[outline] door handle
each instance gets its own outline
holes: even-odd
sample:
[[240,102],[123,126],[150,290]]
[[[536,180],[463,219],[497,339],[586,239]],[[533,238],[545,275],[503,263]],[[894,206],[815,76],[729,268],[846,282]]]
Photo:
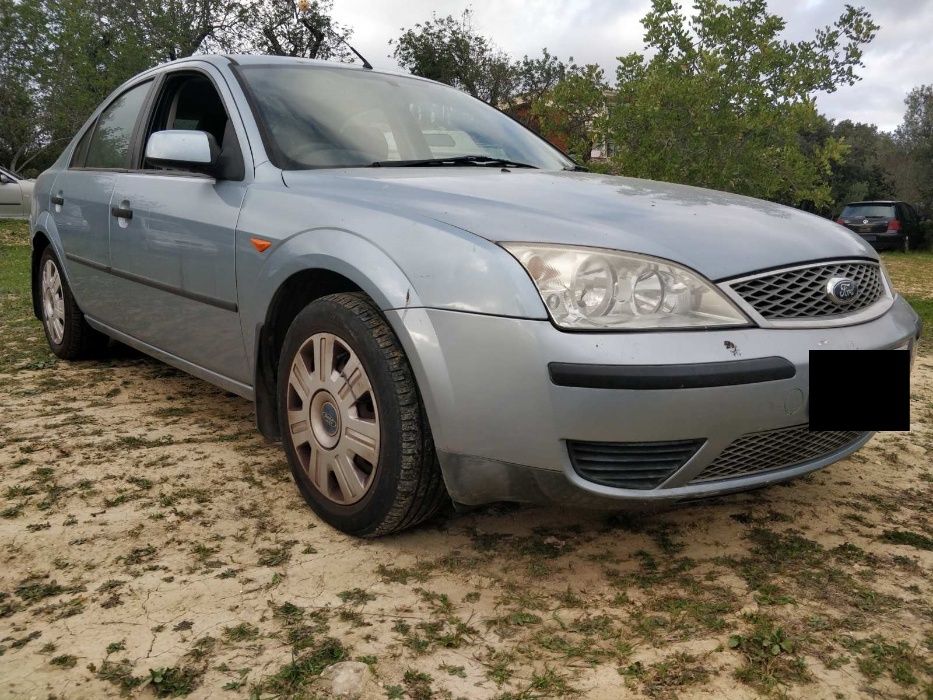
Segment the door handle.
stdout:
[[129,220],[133,218],[133,210],[129,208],[119,207],[112,207],[111,212],[112,216],[121,219]]
[[54,195],[50,197],[50,202],[54,205],[63,206],[64,202],[64,197],[62,196]]

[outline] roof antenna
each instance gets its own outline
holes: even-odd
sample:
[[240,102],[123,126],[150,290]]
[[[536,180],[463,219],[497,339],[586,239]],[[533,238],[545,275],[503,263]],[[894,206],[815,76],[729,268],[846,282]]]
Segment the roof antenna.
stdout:
[[369,70],[373,70],[373,67],[361,53],[359,52],[347,41],[345,37],[339,35],[331,29],[331,33],[338,39],[338,41],[346,45],[351,51],[354,54],[361,60],[363,69]]

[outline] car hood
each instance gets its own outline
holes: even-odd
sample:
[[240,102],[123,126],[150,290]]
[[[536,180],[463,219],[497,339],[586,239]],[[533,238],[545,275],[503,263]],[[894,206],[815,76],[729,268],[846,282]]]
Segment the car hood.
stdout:
[[681,185],[589,173],[516,170],[468,166],[456,168],[377,168],[283,172],[287,187],[308,190],[309,194],[443,222],[495,242],[511,241],[574,244],[641,253],[677,261],[715,280],[780,266],[829,258],[860,257],[878,259],[873,249],[848,230],[828,220],[784,206],[747,197]]

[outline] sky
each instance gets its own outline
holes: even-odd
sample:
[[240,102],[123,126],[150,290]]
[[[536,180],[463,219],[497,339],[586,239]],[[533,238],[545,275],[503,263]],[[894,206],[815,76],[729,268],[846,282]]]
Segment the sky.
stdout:
[[[332,17],[353,31],[351,42],[377,68],[396,69],[389,41],[414,24],[431,18],[431,14],[459,16],[467,6],[474,10],[474,28],[514,57],[539,54],[542,47],[565,60],[571,55],[578,64],[599,63],[610,78],[615,74],[616,56],[643,50],[641,18],[651,6],[649,0],[449,0],[334,0]],[[866,7],[881,28],[873,42],[865,49],[860,82],[817,97],[818,109],[831,118],[873,123],[890,132],[903,120],[905,94],[916,85],[933,83],[933,0],[769,0],[769,9],[787,20],[785,38],[793,41],[811,38],[816,27],[832,24],[844,10],[845,2]]]

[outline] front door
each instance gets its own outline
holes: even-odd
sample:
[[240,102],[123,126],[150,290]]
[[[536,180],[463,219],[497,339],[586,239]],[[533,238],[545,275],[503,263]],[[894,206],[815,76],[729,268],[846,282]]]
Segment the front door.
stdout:
[[201,176],[145,173],[128,173],[118,176],[112,199],[110,250],[115,298],[120,302],[111,315],[115,328],[170,354],[228,378],[249,384],[237,305],[235,266],[235,228],[245,189],[242,183],[219,181]]
[[244,162],[235,126],[227,116],[236,110],[227,110],[210,67],[199,69],[185,68],[163,76],[144,135],[143,144],[151,133],[165,129],[194,129],[212,134],[220,149],[221,168],[215,177],[188,171],[157,169],[143,159],[140,169],[118,175],[111,202],[110,233],[110,265],[119,306],[112,314],[114,328],[208,372],[244,385],[251,385],[239,320],[235,268],[235,233],[239,213],[246,191]]

